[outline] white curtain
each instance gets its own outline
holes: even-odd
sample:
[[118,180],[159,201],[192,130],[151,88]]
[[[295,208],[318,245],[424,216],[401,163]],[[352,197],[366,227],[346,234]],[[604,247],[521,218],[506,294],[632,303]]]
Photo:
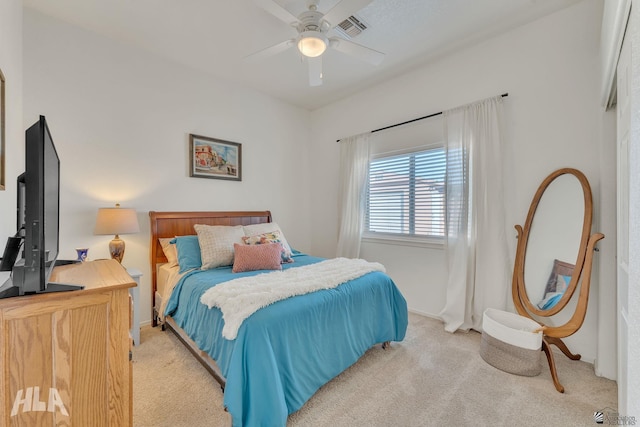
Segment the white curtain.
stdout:
[[365,210],[366,185],[368,177],[370,152],[369,143],[369,133],[344,138],[340,143],[339,199],[339,233],[337,251],[337,256],[351,258],[359,257]]
[[445,143],[447,155],[446,184],[446,259],[448,270],[448,279],[445,306],[440,314],[447,331],[481,329],[483,312],[487,308],[505,309],[510,289],[509,259],[507,245],[503,188],[503,153],[501,132],[502,120],[502,97],[499,96],[458,108],[443,113]]

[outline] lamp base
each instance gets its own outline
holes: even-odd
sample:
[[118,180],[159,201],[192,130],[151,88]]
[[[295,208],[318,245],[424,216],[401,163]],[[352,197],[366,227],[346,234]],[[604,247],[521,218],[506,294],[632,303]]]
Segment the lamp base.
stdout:
[[114,239],[110,241],[109,245],[109,249],[111,258],[117,260],[120,264],[124,256],[125,248],[125,242],[120,239],[117,234]]

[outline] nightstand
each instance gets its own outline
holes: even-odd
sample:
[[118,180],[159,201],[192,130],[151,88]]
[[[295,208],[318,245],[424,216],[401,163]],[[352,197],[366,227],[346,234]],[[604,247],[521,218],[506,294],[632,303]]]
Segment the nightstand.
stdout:
[[137,286],[129,288],[129,292],[133,303],[133,315],[131,331],[131,336],[133,340],[134,345],[140,345],[140,338],[139,299],[140,277],[143,275],[141,271],[135,268],[127,268],[127,272],[136,282]]

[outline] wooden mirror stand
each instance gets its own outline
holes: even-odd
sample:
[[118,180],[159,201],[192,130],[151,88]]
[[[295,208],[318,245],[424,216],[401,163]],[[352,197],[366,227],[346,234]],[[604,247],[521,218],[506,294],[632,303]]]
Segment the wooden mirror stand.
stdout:
[[[516,225],[518,240],[512,282],[512,294],[516,310],[521,315],[532,319],[541,324],[543,333],[542,348],[546,355],[553,381],[557,391],[563,393],[564,389],[558,379],[553,353],[550,346],[555,345],[568,357],[573,360],[579,360],[581,356],[570,351],[562,339],[575,333],[582,325],[585,317],[588,304],[593,255],[596,243],[605,237],[602,233],[591,234],[593,205],[590,185],[584,174],[576,169],[564,168],[551,173],[541,184],[535,194],[529,210],[524,227]],[[525,262],[527,254],[527,247],[536,211],[542,197],[549,186],[559,177],[571,173],[581,184],[584,197],[584,215],[579,247],[574,268],[569,282],[566,289],[555,305],[545,310],[534,304],[528,294],[525,282]],[[558,326],[553,325],[549,318],[566,308],[569,301],[580,284],[575,311],[568,321]]]

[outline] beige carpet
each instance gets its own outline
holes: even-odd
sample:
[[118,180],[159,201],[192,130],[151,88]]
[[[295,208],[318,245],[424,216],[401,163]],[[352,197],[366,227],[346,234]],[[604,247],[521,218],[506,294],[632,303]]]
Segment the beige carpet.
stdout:
[[[474,332],[450,334],[444,331],[439,321],[411,314],[406,339],[385,351],[379,346],[372,348],[355,364],[322,388],[297,412],[289,417],[289,426],[562,426],[595,426],[593,411],[617,407],[616,382],[594,376],[592,365],[582,362],[572,362],[559,353],[556,357],[559,377],[566,390],[563,395],[555,391],[544,356],[542,372],[538,377],[522,377],[502,372],[485,363],[478,354],[480,334]],[[223,395],[217,383],[171,332],[163,332],[158,328],[144,327],[141,332],[141,344],[134,348],[134,427],[229,426],[230,418],[222,409]]]

